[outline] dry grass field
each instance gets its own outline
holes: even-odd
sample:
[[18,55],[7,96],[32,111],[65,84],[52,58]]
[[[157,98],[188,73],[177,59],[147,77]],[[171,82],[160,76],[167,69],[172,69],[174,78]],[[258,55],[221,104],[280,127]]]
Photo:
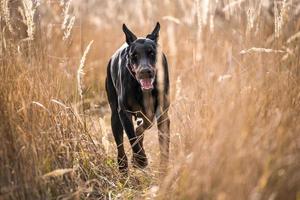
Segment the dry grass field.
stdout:
[[[298,0],[156,0],[100,0],[44,0],[1,0],[0,35],[0,199],[138,199],[257,200],[300,200],[300,4]],[[150,32],[158,20],[161,24],[160,43],[169,60],[171,83],[171,157],[167,175],[161,175],[159,165],[159,152],[156,126],[147,131],[145,137],[145,149],[150,162],[145,170],[130,168],[128,177],[119,173],[116,161],[116,148],[110,128],[110,113],[104,89],[107,63],[110,57],[126,40],[121,28],[124,22],[139,36],[144,36]],[[131,150],[126,137],[126,152],[131,156]]]

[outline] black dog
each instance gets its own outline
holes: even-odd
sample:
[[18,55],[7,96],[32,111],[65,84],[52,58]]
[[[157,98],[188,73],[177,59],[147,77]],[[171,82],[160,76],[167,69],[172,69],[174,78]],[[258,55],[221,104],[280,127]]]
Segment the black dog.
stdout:
[[[111,58],[108,64],[107,70],[106,87],[107,94],[112,113],[111,120],[112,131],[117,145],[118,155],[118,162],[120,171],[126,171],[128,166],[127,158],[124,150],[123,141],[123,128],[129,139],[133,152],[133,159],[132,157],[133,166],[143,168],[147,166],[148,162],[143,146],[143,132],[147,129],[151,127],[155,116],[157,121],[159,132],[159,140],[161,155],[161,164],[167,164],[169,156],[169,150],[170,132],[169,134],[170,121],[168,117],[169,99],[169,81],[168,66],[165,54],[160,54],[161,58],[159,60],[158,45],[157,43],[159,35],[160,25],[158,22],[152,33],[145,38],[137,38],[123,23],[123,28],[126,38],[126,42]],[[136,120],[138,127],[134,131],[132,116]],[[157,61],[161,62],[162,69],[158,69]],[[158,78],[162,77],[160,81],[163,85],[161,88],[158,83]],[[161,72],[163,76],[158,76]]]

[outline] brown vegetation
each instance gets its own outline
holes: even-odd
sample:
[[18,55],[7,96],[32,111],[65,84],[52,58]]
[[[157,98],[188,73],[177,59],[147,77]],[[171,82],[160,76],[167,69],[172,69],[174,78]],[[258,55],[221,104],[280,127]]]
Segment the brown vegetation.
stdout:
[[[300,199],[300,193],[300,34],[300,5],[297,1],[287,0],[271,1],[233,0],[210,1],[206,0],[142,1],[138,0],[98,1],[61,1],[1,0],[0,95],[0,199],[207,199],[229,200],[236,199],[262,200],[267,199]],[[104,89],[106,64],[112,54],[125,40],[120,26],[124,22],[139,35],[146,35],[157,21],[162,25],[160,43],[169,60],[171,80],[171,158],[169,172],[163,179],[160,175],[158,164],[158,145],[155,127],[146,133],[145,148],[150,160],[150,166],[143,171],[130,168],[129,177],[119,175],[115,159],[115,148],[108,122],[109,116]]]

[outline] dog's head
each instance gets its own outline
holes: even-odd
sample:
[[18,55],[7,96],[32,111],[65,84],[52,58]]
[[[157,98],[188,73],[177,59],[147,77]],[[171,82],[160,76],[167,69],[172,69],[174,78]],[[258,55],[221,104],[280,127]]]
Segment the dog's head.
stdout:
[[142,90],[150,90],[154,88],[153,84],[155,80],[156,74],[156,67],[157,43],[159,35],[160,25],[161,24],[157,23],[152,33],[148,34],[146,38],[138,38],[129,30],[125,24],[123,24],[123,30],[125,34],[126,38],[126,42],[128,45],[128,67],[139,83],[140,83]]

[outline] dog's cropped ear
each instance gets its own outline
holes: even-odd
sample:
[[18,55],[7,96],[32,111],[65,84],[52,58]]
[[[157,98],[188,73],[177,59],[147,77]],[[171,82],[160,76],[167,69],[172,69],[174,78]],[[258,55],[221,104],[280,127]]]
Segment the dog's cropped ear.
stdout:
[[151,34],[148,34],[146,38],[150,39],[156,42],[158,41],[160,26],[159,22],[158,21],[154,29]]
[[126,43],[129,45],[137,39],[137,37],[129,30],[125,24],[124,23],[122,27],[124,34],[125,32],[126,39]]

